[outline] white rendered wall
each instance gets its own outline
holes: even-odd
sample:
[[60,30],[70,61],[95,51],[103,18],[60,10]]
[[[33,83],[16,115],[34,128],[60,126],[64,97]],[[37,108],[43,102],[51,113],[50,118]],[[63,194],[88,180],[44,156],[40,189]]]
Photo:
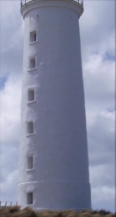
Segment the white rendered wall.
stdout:
[[[82,12],[82,6],[76,2],[70,1],[52,1],[48,0],[46,1],[34,1],[24,5],[21,11],[24,18],[25,25],[24,42],[24,60],[22,100],[22,111],[20,155],[19,176],[19,187],[18,202],[23,207],[27,206],[26,195],[29,192],[33,192],[34,199],[33,201],[32,208],[37,209],[49,209],[53,210],[76,209],[87,209],[91,208],[90,190],[88,166],[88,156],[86,130],[86,126],[84,100],[84,95],[82,74],[80,43],[79,26],[78,20]],[[31,88],[35,90],[35,99],[33,103],[28,103],[28,89]],[[34,125],[34,132],[31,136],[27,134],[27,121],[33,121]],[[27,157],[33,154],[33,163],[34,167],[31,171],[27,169]],[[32,56],[36,58],[36,66],[35,70],[29,70],[29,60]],[[31,31],[37,31],[37,41],[30,44],[29,37]]]

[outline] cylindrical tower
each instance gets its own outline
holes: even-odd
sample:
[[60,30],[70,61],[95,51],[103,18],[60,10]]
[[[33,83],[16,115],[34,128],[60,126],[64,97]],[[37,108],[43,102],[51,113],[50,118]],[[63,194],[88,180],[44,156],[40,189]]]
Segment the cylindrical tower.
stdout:
[[83,7],[82,3],[70,0],[29,0],[21,2],[21,13],[24,19],[25,24],[24,37],[23,79],[22,98],[21,134],[20,154],[19,175],[19,185],[18,202],[22,207],[29,206],[35,209],[45,209],[56,210],[73,209],[78,210],[91,208],[91,202],[88,165],[88,157],[85,114],[84,95],[82,73],[80,44],[79,19],[83,11]]

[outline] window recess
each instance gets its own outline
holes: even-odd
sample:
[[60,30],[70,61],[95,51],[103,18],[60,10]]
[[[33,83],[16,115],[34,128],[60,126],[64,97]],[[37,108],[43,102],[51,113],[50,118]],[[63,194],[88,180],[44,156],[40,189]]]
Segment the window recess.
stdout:
[[30,42],[36,42],[37,40],[37,36],[36,31],[32,31],[34,32],[30,32]]
[[27,159],[27,169],[31,170],[32,168],[33,170],[33,156],[28,156]]
[[33,128],[33,122],[31,121],[27,123],[27,134],[33,134],[34,132],[34,128],[33,130],[34,126]]
[[28,92],[28,102],[34,101],[35,97],[34,94],[35,96],[34,91],[34,89],[29,89]]
[[27,192],[27,205],[29,205],[33,204],[33,192],[29,192],[28,194]]
[[35,58],[31,58],[29,64],[29,69],[34,69],[36,65]]

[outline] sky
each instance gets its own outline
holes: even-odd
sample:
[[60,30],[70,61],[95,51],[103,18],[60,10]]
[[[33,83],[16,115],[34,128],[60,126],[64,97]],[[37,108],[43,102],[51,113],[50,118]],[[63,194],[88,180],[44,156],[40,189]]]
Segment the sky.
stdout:
[[[83,77],[84,81],[85,101],[87,126],[89,161],[89,170],[91,187],[92,205],[92,209],[105,209],[114,212],[115,210],[115,125],[114,121],[115,107],[115,31],[115,0],[84,0],[84,12],[80,20],[81,49],[82,51]],[[3,204],[6,202],[16,204],[17,200],[18,170],[20,135],[21,94],[22,80],[23,38],[24,24],[20,12],[20,1],[16,0],[12,1],[10,0],[6,1],[2,0],[0,2],[0,83],[0,161],[0,200]]]

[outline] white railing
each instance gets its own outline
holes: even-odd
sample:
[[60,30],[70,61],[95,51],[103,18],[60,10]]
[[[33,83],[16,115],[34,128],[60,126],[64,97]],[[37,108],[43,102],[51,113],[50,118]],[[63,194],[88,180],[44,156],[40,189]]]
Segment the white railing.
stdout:
[[[39,1],[37,0],[21,0],[21,7],[26,4],[33,1]],[[83,0],[72,0],[70,1],[75,1],[79,3],[83,6]]]

